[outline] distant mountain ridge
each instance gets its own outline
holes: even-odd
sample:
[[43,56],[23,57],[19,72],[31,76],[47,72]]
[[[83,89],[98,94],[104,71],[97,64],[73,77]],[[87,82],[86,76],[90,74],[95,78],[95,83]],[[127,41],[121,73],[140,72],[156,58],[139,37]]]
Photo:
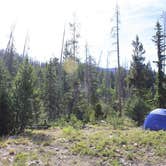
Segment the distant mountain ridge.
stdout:
[[97,71],[112,72],[115,73],[117,70],[117,68],[107,68],[97,67]]

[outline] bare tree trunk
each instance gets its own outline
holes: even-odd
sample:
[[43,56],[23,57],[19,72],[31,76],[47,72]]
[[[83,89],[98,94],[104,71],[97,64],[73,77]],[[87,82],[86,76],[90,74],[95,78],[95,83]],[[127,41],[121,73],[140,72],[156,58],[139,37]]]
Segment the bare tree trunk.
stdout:
[[116,30],[117,32],[116,33],[117,37],[116,35],[117,41],[117,53],[118,67],[118,94],[119,108],[120,116],[122,116],[122,110],[121,106],[122,108],[121,103],[122,105],[121,100],[121,75],[120,62],[120,58],[119,43],[119,12],[118,5],[117,3],[116,10]]

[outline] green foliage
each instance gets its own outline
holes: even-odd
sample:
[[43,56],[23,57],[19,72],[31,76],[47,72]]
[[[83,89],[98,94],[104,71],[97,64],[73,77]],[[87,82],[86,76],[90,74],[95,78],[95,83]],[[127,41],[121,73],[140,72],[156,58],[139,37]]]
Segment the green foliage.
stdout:
[[136,95],[145,99],[145,95],[152,89],[154,85],[153,86],[154,80],[154,76],[151,67],[149,63],[147,65],[144,63],[145,59],[145,57],[143,57],[143,55],[145,52],[144,47],[143,49],[143,44],[139,41],[139,37],[137,35],[136,37],[136,41],[134,41],[133,40],[132,45],[134,48],[133,50],[132,61],[131,65],[127,79],[128,86],[132,95]]
[[106,119],[106,123],[107,122],[114,127],[112,128],[115,129],[127,129],[131,127],[134,127],[135,125],[135,123],[130,119],[124,116],[120,117],[119,116],[117,112],[113,111],[111,112],[113,113],[108,114]]
[[14,162],[14,166],[20,166],[25,165],[28,159],[28,154],[26,153],[20,152],[22,153],[18,153],[15,158]]
[[110,115],[115,111],[112,106],[112,103],[110,103],[108,104],[101,101],[100,100],[101,107],[102,105],[102,110],[104,118],[105,118]]
[[75,115],[77,118],[78,119],[82,121],[86,121],[87,120],[83,118],[85,118],[86,110],[88,106],[87,99],[86,101],[84,92],[82,92],[80,87],[80,83],[77,83],[79,84],[75,86],[73,93],[72,98],[70,102],[71,105],[72,103],[71,112],[71,113]]
[[82,132],[81,134],[80,130],[76,129],[71,126],[67,126],[69,127],[65,127],[62,129],[63,133],[62,132],[63,137],[68,139],[70,142],[75,142],[73,141],[80,140],[82,137]]
[[95,111],[93,107],[91,106],[93,105],[89,105],[88,107],[87,105],[84,115],[84,119],[82,120],[86,123],[90,122],[91,123],[95,123],[95,118],[96,120],[95,115]]
[[14,163],[13,166],[19,166],[26,165],[24,166],[33,165],[31,164],[30,163],[37,160],[38,158],[38,154],[37,156],[36,152],[20,152],[18,153],[17,153],[14,159]]
[[[132,43],[133,50],[131,66],[129,71],[124,68],[120,67],[121,78],[119,78],[121,85],[120,94],[118,91],[117,85],[118,74],[117,69],[103,69],[97,66],[95,60],[91,54],[87,45],[86,48],[86,56],[85,63],[81,63],[80,59],[77,57],[79,48],[78,44],[79,34],[77,31],[77,24],[74,22],[70,24],[70,33],[63,50],[63,54],[59,62],[57,58],[50,59],[48,63],[40,63],[20,57],[13,49],[13,37],[7,50],[2,53],[0,51],[0,58],[3,59],[3,63],[6,64],[9,71],[6,71],[0,67],[0,115],[5,115],[4,117],[0,116],[0,129],[9,133],[11,132],[10,125],[18,132],[22,132],[25,128],[35,124],[41,124],[45,119],[50,124],[61,126],[71,126],[74,128],[81,128],[87,123],[99,123],[102,119],[104,123],[110,122],[114,129],[121,128],[126,125],[126,117],[118,118],[118,115],[116,111],[121,110],[121,106],[125,106],[124,111],[125,109],[127,115],[136,121],[140,125],[143,121],[145,114],[152,109],[150,109],[149,105],[154,106],[154,95],[156,92],[156,100],[159,106],[165,102],[165,76],[163,72],[158,72],[157,78],[158,78],[156,91],[154,87],[155,76],[155,72],[152,71],[150,64],[151,63],[145,64],[145,56],[144,58],[145,51],[143,45],[140,41],[138,35]],[[163,56],[161,56],[164,52],[162,29],[157,23],[156,28],[156,34],[154,38],[155,43],[161,45],[158,47],[159,53],[158,67],[163,70],[163,66],[161,64]],[[121,102],[117,100],[117,97],[121,99]],[[8,76],[8,72],[12,75]]]
[[63,130],[63,134],[67,135],[68,136],[74,134],[75,134],[76,130],[71,126],[67,126],[69,127],[64,127]]
[[102,110],[102,105],[99,103],[97,103],[95,107],[95,116],[97,120],[102,119],[103,119],[104,114]]
[[26,59],[22,65],[20,67],[14,82],[13,91],[13,102],[15,114],[15,126],[17,131],[22,131],[27,127],[25,126],[30,125],[30,123],[32,123],[34,108],[34,98],[35,82],[35,78],[32,66],[29,63],[28,59]]
[[155,31],[156,31],[154,36],[153,37],[153,41],[157,47],[157,52],[158,60],[156,61],[158,69],[157,78],[156,85],[157,83],[156,97],[155,95],[156,103],[157,107],[164,108],[166,107],[166,100],[165,102],[166,94],[166,88],[165,84],[166,80],[164,72],[165,58],[164,52],[166,49],[165,41],[164,41],[166,36],[165,36],[161,25],[158,21],[156,24]]
[[[152,131],[154,132],[142,130],[141,128],[132,127],[119,129],[113,129],[111,125],[107,123],[103,125],[99,124],[91,125],[87,125],[83,130],[76,129],[71,126],[67,126],[62,128],[52,128],[48,130],[27,130],[20,135],[12,137],[4,137],[0,139],[0,147],[4,154],[10,154],[5,157],[7,158],[1,157],[3,154],[0,155],[2,165],[45,165],[49,163],[49,165],[55,165],[55,159],[59,159],[60,155],[62,157],[68,156],[70,161],[78,161],[83,161],[83,165],[85,161],[84,159],[87,158],[86,163],[94,165],[118,165],[116,164],[123,165],[128,164],[126,165],[138,164],[145,165],[148,160],[148,164],[155,165],[159,164],[164,165],[165,161],[166,149],[165,143],[166,137],[166,131]],[[26,152],[21,151],[23,148],[29,150]],[[72,163],[65,160],[65,163]],[[125,120],[127,124],[130,121]],[[13,160],[9,160],[12,156]]]
[[13,116],[13,112],[11,110],[11,103],[8,95],[6,91],[4,91],[4,90],[0,92],[0,136],[3,135],[10,134],[12,129],[13,129],[14,121]]
[[[164,151],[165,147],[163,143],[164,139],[165,139],[166,135],[164,131],[156,132],[150,132],[148,131],[146,132],[142,130],[134,128],[132,130],[131,128],[127,130],[113,130],[109,129],[102,130],[102,128],[100,128],[100,132],[95,132],[89,133],[87,138],[87,135],[83,135],[74,141],[72,148],[71,146],[71,151],[75,154],[86,155],[95,156],[109,159],[113,159],[109,162],[116,164],[122,164],[118,157],[122,157],[126,159],[126,163],[127,161],[140,160],[146,162],[147,158],[149,157],[148,154],[149,150],[154,155],[153,157],[157,155],[157,156],[164,157],[165,153]],[[70,138],[72,137],[70,134]]]
[[149,104],[153,105],[154,89],[154,74],[149,63],[147,64],[144,63],[145,57],[142,56],[145,52],[143,45],[139,40],[139,36],[136,36],[136,40],[132,42],[133,49],[132,62],[129,73],[127,79],[127,81],[129,89],[129,93],[130,95],[125,105],[124,109],[127,115],[131,118],[136,121],[139,126],[143,123],[145,115],[151,110],[151,108]]
[[46,70],[45,79],[44,96],[44,104],[47,115],[49,120],[53,120],[59,117],[60,115],[60,94],[59,90],[60,90],[58,79],[58,75],[57,77],[58,71],[58,59],[56,58],[52,60],[51,59],[48,65],[47,63]]
[[7,81],[9,81],[8,79],[8,75],[7,71],[4,66],[2,62],[0,60],[0,136],[3,135],[5,135],[11,133],[11,131],[13,127],[13,113],[11,109],[11,102],[9,94],[9,86]]
[[73,113],[70,117],[69,124],[70,125],[75,128],[78,129],[82,128],[83,124],[83,122],[77,118]]
[[51,123],[52,128],[53,127],[57,127],[57,126],[61,128],[66,127],[68,126],[68,122],[66,117],[64,116],[61,117],[56,120],[56,121]]
[[62,117],[58,119],[53,123],[52,124],[53,127],[56,126],[63,128],[66,127],[71,127],[75,129],[79,129],[83,127],[83,121],[79,120],[76,116],[75,114],[71,114],[70,116],[70,120],[67,116],[62,116]]
[[93,57],[90,57],[90,63],[88,67],[89,72],[88,79],[89,82],[87,83],[89,84],[88,89],[88,91],[89,95],[88,93],[90,103],[93,105],[94,105],[98,102],[99,98],[98,100],[97,90],[96,92],[98,85],[98,81],[97,77],[98,79],[98,74],[97,72],[94,64],[90,64],[92,63],[91,60],[92,62],[91,58]]
[[125,111],[126,115],[130,117],[132,119],[137,122],[138,125],[142,125],[146,115],[147,115],[148,112],[150,112],[151,108],[143,99],[139,97],[133,96],[132,98],[128,99],[128,100],[125,106]]

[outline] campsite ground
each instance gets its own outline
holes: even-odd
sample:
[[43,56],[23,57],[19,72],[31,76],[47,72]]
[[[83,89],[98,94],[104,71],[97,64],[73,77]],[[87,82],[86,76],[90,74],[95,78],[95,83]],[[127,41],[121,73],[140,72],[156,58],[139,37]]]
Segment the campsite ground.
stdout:
[[12,165],[17,166],[22,166],[26,165],[31,166],[55,166],[53,165],[62,166],[76,165],[81,166],[100,166],[114,165],[112,166],[124,165],[128,166],[130,165],[135,166],[133,165],[161,166],[166,165],[166,132],[162,131],[157,132],[145,131],[140,128],[132,127],[123,127],[120,129],[116,129],[112,126],[105,123],[95,125],[87,125],[82,129],[75,129],[70,126],[62,128],[58,127],[53,127],[49,129],[45,130],[26,130],[26,132],[18,136],[12,136],[5,138],[0,138],[0,166],[8,166]]

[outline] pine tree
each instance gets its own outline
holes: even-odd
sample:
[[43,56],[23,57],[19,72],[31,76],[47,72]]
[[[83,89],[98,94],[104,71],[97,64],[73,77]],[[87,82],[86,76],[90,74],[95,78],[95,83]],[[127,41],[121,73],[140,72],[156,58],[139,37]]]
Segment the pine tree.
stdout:
[[85,75],[85,86],[86,94],[88,101],[89,104],[95,105],[98,101],[97,89],[98,87],[98,76],[97,69],[95,65],[95,62],[91,55],[87,55],[86,65],[85,68],[86,68]]
[[163,68],[164,70],[164,65],[165,55],[163,55],[166,48],[165,44],[164,43],[164,39],[166,36],[164,36],[161,24],[158,21],[155,28],[156,33],[153,37],[153,41],[157,47],[157,54],[158,58],[157,65],[158,69],[157,80],[157,92],[156,94],[157,106],[161,108],[165,108],[166,106],[166,100],[165,102],[166,96],[166,80],[163,70],[164,72]]
[[64,112],[70,119],[70,116],[73,112],[73,110],[77,104],[77,98],[79,95],[79,91],[80,81],[78,77],[79,72],[78,71],[79,66],[78,49],[79,48],[78,43],[79,35],[80,37],[78,30],[78,24],[75,19],[75,16],[72,23],[69,23],[69,37],[66,42],[64,50],[63,69],[64,70],[63,75],[63,83],[62,81],[63,87],[63,100]]
[[9,73],[7,73],[7,71],[4,66],[2,62],[0,60],[0,136],[5,135],[11,133],[13,125],[13,112],[11,110],[11,102],[9,97],[8,82],[8,77]]
[[33,68],[29,63],[28,59],[26,59],[22,65],[20,67],[15,79],[14,84],[13,94],[14,102],[14,108],[16,116],[15,118],[16,124],[16,130],[19,132],[24,130],[27,126],[27,125],[31,125],[33,119],[34,105],[34,98],[35,82],[35,78]]
[[59,117],[61,113],[60,112],[61,108],[60,107],[60,100],[59,96],[60,92],[58,78],[58,59],[56,58],[52,59],[54,60],[50,60],[49,64],[47,64],[46,69],[45,87],[44,98],[44,103],[47,115],[49,120],[54,120]]
[[129,73],[127,77],[127,81],[129,88],[129,90],[130,92],[128,101],[126,103],[125,108],[127,115],[133,119],[133,120],[137,121],[138,125],[141,125],[144,120],[145,116],[150,109],[151,109],[152,105],[150,105],[149,100],[151,100],[152,95],[148,95],[151,93],[153,87],[153,83],[155,82],[151,81],[154,79],[152,70],[151,69],[149,64],[146,65],[144,61],[145,61],[145,57],[143,56],[145,53],[145,51],[143,45],[139,40],[139,38],[140,37],[136,36],[136,40],[132,42],[133,50],[131,67],[130,68]]
[[139,41],[139,37],[137,35],[135,41],[132,41],[133,51],[132,57],[132,61],[128,77],[128,84],[130,88],[132,91],[131,93],[136,95],[141,96],[145,94],[146,84],[146,77],[145,72],[146,66],[144,62],[145,58],[143,55],[145,54],[145,49],[144,51],[143,44]]

